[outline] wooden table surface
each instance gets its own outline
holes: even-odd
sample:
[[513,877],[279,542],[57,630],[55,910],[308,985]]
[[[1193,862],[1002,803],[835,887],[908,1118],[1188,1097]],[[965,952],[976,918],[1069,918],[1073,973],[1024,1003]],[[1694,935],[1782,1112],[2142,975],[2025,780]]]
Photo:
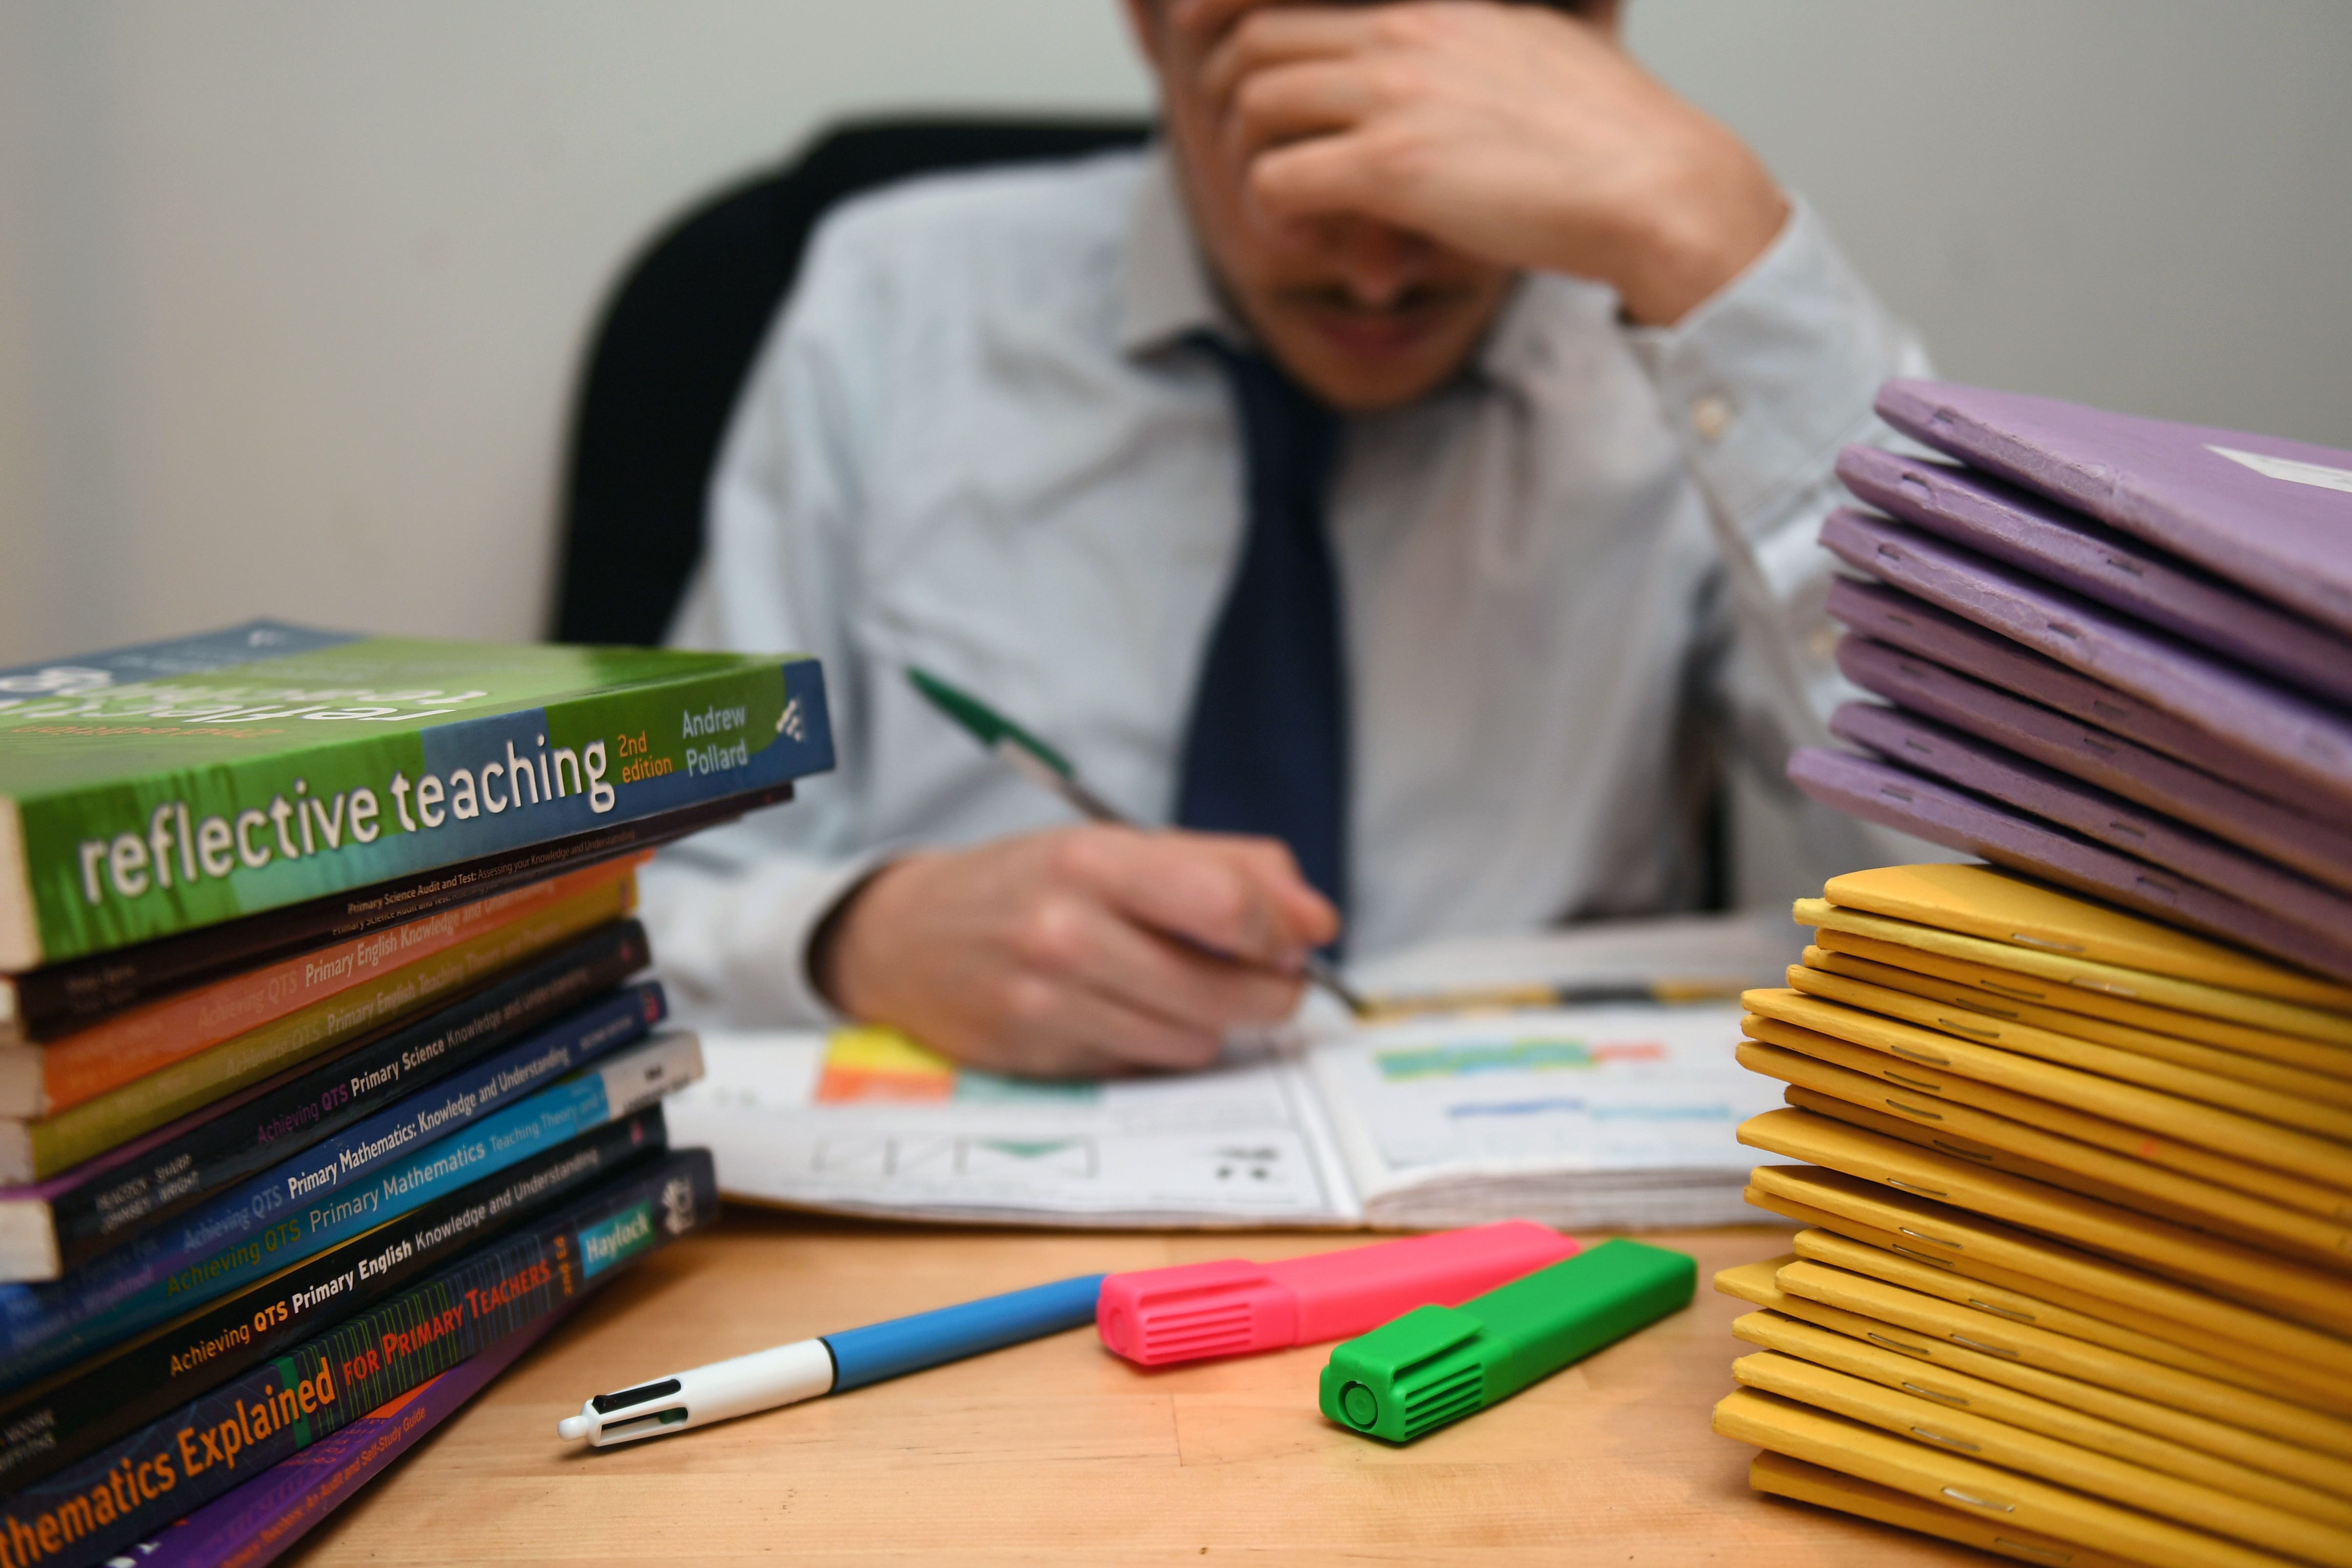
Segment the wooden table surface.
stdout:
[[1080,1330],[855,1393],[605,1452],[560,1444],[553,1426],[591,1394],[781,1342],[1070,1275],[1246,1255],[1267,1258],[1362,1242],[1335,1234],[1080,1234],[892,1226],[731,1207],[721,1225],[636,1267],[327,1523],[289,1559],[313,1568],[349,1563],[1643,1563],[1822,1568],[1987,1562],[1923,1538],[1749,1492],[1743,1479],[1750,1450],[1708,1431],[1708,1408],[1730,1388],[1737,1303],[1705,1288],[1715,1269],[1780,1253],[1785,1233],[1761,1227],[1650,1236],[1697,1257],[1702,1288],[1695,1306],[1473,1418],[1400,1450],[1335,1429],[1314,1405],[1323,1347],[1154,1372],[1132,1368]]

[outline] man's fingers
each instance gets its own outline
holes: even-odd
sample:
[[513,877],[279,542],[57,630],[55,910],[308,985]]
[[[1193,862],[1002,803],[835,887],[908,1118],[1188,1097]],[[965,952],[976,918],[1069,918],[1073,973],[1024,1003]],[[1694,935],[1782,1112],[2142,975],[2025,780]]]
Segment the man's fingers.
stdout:
[[1325,947],[1339,935],[1340,915],[1331,901],[1305,879],[1288,846],[1275,838],[1230,835],[1202,835],[1198,837],[1231,861],[1272,899],[1292,935],[1303,951]]
[[1263,71],[1286,65],[1360,54],[1383,47],[1386,34],[1370,9],[1321,5],[1283,5],[1252,9],[1210,49],[1200,68],[1199,88],[1211,105],[1224,106],[1244,81]]
[[1217,1037],[1234,1026],[1278,1022],[1297,1005],[1300,984],[1294,975],[1220,958],[1134,923],[1104,905],[1073,897],[1046,903],[1033,914],[1024,933],[1024,961],[1032,970],[1097,991],[1115,1003],[1188,1030]]
[[1214,1059],[1222,1042],[1220,1031],[1186,1026],[1128,1004],[1089,985],[1044,974],[1022,974],[1011,979],[1005,1026],[1013,1038],[1006,1043],[1024,1060],[1035,1061],[1042,1053],[1063,1058],[1085,1052],[1128,1069],[1184,1070],[1205,1067]]
[[1276,145],[1307,136],[1348,130],[1380,110],[1387,99],[1376,72],[1357,62],[1319,60],[1275,68],[1247,78],[1233,98],[1221,132],[1228,153],[1244,159]]
[[1072,887],[1097,897],[1127,918],[1227,956],[1276,968],[1294,967],[1305,948],[1289,931],[1282,908],[1261,884],[1225,856],[1203,847],[1195,836],[1181,833],[1080,832],[1066,836],[1055,847],[1057,874]]
[[1297,140],[1259,153],[1249,165],[1248,195],[1266,217],[1276,222],[1342,213],[1413,229],[1414,198],[1421,182],[1408,162],[1393,153],[1394,141],[1360,131]]

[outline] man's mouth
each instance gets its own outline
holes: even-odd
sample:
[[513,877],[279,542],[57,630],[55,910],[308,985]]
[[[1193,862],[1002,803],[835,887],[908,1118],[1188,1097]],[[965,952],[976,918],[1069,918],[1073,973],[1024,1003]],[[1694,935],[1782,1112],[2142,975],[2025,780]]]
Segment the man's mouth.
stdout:
[[1339,291],[1324,289],[1303,289],[1288,292],[1285,302],[1306,323],[1339,351],[1351,358],[1387,359],[1405,353],[1427,339],[1458,310],[1468,297],[1465,289],[1413,289],[1388,304],[1371,305]]

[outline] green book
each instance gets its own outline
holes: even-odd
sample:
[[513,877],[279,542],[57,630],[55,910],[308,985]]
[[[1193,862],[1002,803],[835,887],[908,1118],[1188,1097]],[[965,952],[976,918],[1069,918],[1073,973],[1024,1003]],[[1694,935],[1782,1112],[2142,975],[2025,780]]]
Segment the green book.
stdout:
[[0,973],[17,973],[698,804],[756,793],[832,767],[833,752],[821,669],[812,658],[561,646],[509,646],[340,634],[264,621],[222,632],[0,672]]

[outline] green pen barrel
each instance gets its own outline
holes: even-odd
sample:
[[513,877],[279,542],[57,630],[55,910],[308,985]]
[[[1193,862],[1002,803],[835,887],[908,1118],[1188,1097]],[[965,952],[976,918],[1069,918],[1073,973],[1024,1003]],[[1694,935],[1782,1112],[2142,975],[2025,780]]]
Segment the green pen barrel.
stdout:
[[1347,1428],[1397,1443],[1407,1442],[1498,1402],[1579,1359],[1690,1303],[1696,1289],[1696,1263],[1686,1255],[1621,1238],[1603,1243],[1454,1308],[1424,1305],[1335,1349],[1320,1377],[1319,1405],[1326,1416]]

